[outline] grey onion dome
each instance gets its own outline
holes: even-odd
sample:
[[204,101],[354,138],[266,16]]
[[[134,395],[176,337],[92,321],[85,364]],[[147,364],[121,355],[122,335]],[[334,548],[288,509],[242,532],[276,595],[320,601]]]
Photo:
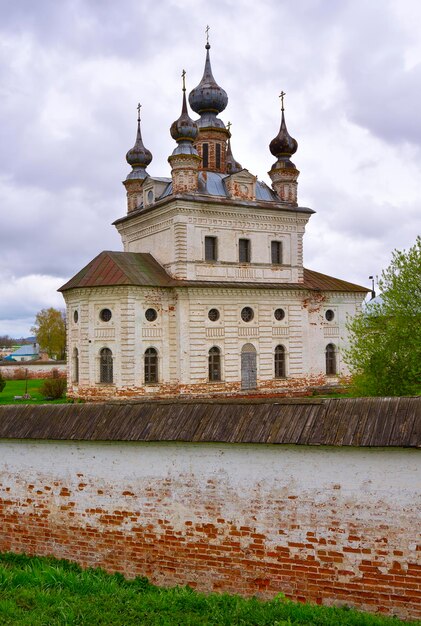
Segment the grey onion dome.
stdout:
[[[184,83],[183,84],[183,90],[182,111],[180,116],[177,120],[173,122],[170,128],[170,133],[173,139],[178,142],[183,141],[193,142],[196,138],[198,134],[198,127],[196,122],[189,117],[187,109],[186,94]],[[184,74],[183,79],[184,81]]]
[[126,160],[128,164],[132,166],[133,169],[137,169],[139,168],[143,170],[151,163],[153,157],[151,153],[144,145],[142,140],[140,124],[140,105],[138,105],[137,133],[135,144],[126,154]]
[[211,67],[209,51],[210,47],[208,42],[205,47],[207,51],[203,76],[198,86],[193,89],[189,95],[189,102],[191,109],[199,115],[206,112],[212,112],[217,114],[223,111],[226,107],[228,103],[228,97],[225,91],[216,82],[213,76]]
[[282,115],[280,129],[278,134],[270,143],[269,147],[272,154],[278,158],[283,157],[289,158],[291,156],[297,151],[298,145],[297,141],[289,135],[286,125],[284,113],[284,109],[282,107]]

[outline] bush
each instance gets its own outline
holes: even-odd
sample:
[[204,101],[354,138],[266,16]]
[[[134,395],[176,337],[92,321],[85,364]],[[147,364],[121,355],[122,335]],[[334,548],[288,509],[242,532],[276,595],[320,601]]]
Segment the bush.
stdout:
[[43,384],[40,388],[41,395],[45,398],[55,399],[59,399],[63,397],[66,391],[66,380],[62,378],[54,377],[55,378],[45,379]]
[[5,378],[4,380],[1,370],[0,372],[0,392],[2,392],[6,384]]
[[28,376],[28,370],[22,367],[20,367],[13,370],[13,374],[12,375],[14,380],[26,380]]

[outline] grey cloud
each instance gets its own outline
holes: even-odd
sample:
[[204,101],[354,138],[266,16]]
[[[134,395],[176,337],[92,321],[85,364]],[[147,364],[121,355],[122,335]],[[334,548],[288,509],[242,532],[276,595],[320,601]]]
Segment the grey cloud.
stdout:
[[[392,144],[408,142],[421,147],[421,117],[419,103],[419,96],[421,89],[421,61],[413,67],[407,68],[405,54],[411,43],[406,37],[401,25],[392,10],[379,11],[378,3],[366,3],[366,13],[359,25],[357,34],[355,29],[349,34],[340,59],[340,72],[347,88],[346,109],[351,120],[370,131],[376,136]],[[358,54],[356,57],[355,42],[356,34],[358,38]],[[348,12],[351,18],[352,8]]]
[[[311,220],[305,246],[307,265],[359,282],[367,272],[367,263],[381,263],[393,248],[411,245],[416,228],[421,230],[416,205],[419,189],[405,190],[404,201],[398,184],[386,198],[380,183],[376,192],[370,180],[372,173],[386,178],[402,172],[399,154],[389,156],[386,164],[373,136],[393,145],[404,142],[420,145],[419,115],[420,67],[405,68],[404,61],[410,35],[400,27],[391,2],[380,0],[298,0],[295,4],[273,0],[217,0],[211,5],[203,0],[164,0],[160,2],[129,0],[19,0],[2,9],[0,60],[0,301],[9,275],[16,276],[15,291],[8,296],[18,306],[6,315],[30,317],[18,304],[25,290],[19,280],[32,273],[69,277],[103,249],[121,249],[119,238],[110,223],[125,213],[125,192],[121,184],[129,169],[123,158],[135,139],[136,103],[142,101],[142,136],[155,158],[148,169],[152,175],[169,176],[168,156],[174,147],[168,127],[179,114],[181,99],[180,72],[187,69],[188,90],[198,84],[204,67],[204,27],[211,24],[212,63],[216,80],[227,90],[231,102],[221,118],[233,121],[233,150],[238,161],[265,180],[273,159],[267,146],[278,130],[280,118],[278,95],[281,89],[287,91],[287,124],[300,145],[295,160],[301,172],[299,192],[303,203],[319,211]],[[47,300],[48,281],[39,279],[39,298],[30,300],[32,308]],[[356,147],[352,123],[369,130]],[[335,141],[344,141],[346,150],[336,150]],[[341,122],[345,114],[351,123],[345,131]],[[407,217],[396,226],[396,216]],[[419,37],[415,26],[411,37]]]

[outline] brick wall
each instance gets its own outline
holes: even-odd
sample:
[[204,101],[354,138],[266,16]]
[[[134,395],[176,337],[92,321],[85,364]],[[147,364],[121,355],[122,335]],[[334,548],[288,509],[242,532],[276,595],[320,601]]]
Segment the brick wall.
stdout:
[[371,611],[379,611],[407,618],[421,617],[421,544],[419,535],[420,483],[419,451],[408,449],[373,449],[288,446],[173,443],[28,442],[0,441],[0,549],[72,559],[86,566],[99,566],[131,576],[145,575],[159,585],[187,584],[199,589],[271,597],[281,591],[293,599],[325,604],[345,604]]

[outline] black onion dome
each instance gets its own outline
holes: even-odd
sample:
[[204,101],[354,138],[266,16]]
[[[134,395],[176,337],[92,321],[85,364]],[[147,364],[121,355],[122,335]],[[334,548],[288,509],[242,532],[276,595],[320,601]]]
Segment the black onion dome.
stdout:
[[143,144],[141,133],[140,124],[140,104],[139,106],[139,112],[137,122],[138,122],[137,131],[136,141],[134,146],[127,152],[126,157],[126,162],[134,168],[145,168],[151,163],[152,159],[152,154]]
[[207,51],[204,72],[203,76],[198,86],[193,89],[189,95],[190,108],[198,114],[209,111],[216,113],[222,112],[226,107],[228,103],[228,97],[225,91],[216,82],[213,76],[211,66],[209,53],[210,45],[208,42],[205,47]]
[[270,150],[273,155],[277,157],[289,157],[297,151],[298,145],[297,141],[289,135],[286,125],[285,121],[284,110],[282,110],[281,126],[278,134],[270,143]]
[[177,120],[173,122],[170,128],[170,133],[173,139],[178,142],[183,141],[188,141],[193,142],[196,138],[198,134],[198,128],[197,123],[192,120],[188,115],[185,88],[183,86],[183,94],[182,111],[180,116]]

